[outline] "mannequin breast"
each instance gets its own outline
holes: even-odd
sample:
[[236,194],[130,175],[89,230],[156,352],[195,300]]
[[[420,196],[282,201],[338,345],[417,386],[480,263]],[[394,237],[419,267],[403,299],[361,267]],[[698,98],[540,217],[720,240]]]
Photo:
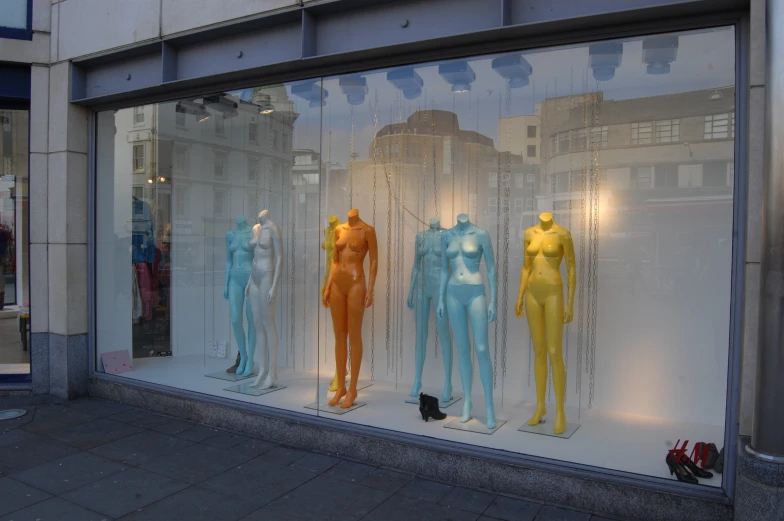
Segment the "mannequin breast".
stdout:
[[560,273],[560,265],[564,254],[563,241],[563,234],[558,231],[553,231],[549,232],[534,232],[531,239],[526,249],[526,256],[531,258],[531,272],[529,276],[529,284],[547,284],[562,285],[563,283]]
[[267,227],[260,227],[260,229],[254,233],[254,238],[249,242],[253,250],[253,263],[254,271],[274,271],[275,267],[275,258],[274,245],[272,237],[272,231]]

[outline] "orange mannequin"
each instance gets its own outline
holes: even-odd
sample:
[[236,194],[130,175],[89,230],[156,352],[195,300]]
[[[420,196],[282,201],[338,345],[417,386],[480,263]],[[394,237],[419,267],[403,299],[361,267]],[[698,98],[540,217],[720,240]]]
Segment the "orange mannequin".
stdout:
[[[371,306],[373,302],[373,289],[376,278],[378,265],[378,253],[376,233],[374,228],[361,220],[357,208],[348,211],[348,222],[337,226],[335,230],[335,252],[329,276],[322,298],[322,304],[331,310],[335,340],[337,378],[339,387],[328,405],[337,405],[343,397],[341,408],[348,408],[352,406],[357,397],[357,385],[363,353],[361,332],[364,309]],[[351,372],[350,387],[346,389],[346,368],[348,356],[348,338],[352,346]],[[370,277],[366,288],[363,264],[365,257],[369,252],[370,258]]]

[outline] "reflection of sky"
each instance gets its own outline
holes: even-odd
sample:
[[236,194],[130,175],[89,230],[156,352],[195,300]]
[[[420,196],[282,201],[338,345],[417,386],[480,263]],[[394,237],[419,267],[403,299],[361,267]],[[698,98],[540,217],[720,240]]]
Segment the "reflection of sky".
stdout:
[[[499,117],[533,114],[537,103],[548,98],[598,90],[588,65],[588,44],[572,46],[526,52],[525,57],[534,69],[528,86],[511,90],[511,101],[508,113],[505,100],[499,100],[499,95],[504,96],[505,82],[491,67],[492,59],[498,55],[467,59],[477,75],[470,94],[452,94],[450,85],[438,75],[438,63],[424,64],[415,68],[424,81],[423,93],[415,100],[405,100],[386,79],[387,69],[364,74],[370,91],[364,103],[354,107],[354,147],[360,158],[366,158],[373,136],[373,119],[369,102],[378,99],[378,130],[386,124],[403,121],[417,109],[431,108],[457,112],[462,129],[475,130],[497,141]],[[664,95],[733,85],[735,74],[734,63],[735,43],[732,27],[679,33],[679,48],[669,74],[648,75],[642,57],[642,37],[623,40],[623,57],[613,79],[600,83],[606,99],[619,100]],[[324,111],[323,155],[325,162],[331,151],[332,161],[346,165],[349,158],[351,133],[350,105],[340,90],[337,77],[328,77],[322,86],[330,92]],[[307,102],[292,96],[297,102],[297,112],[307,109]],[[314,121],[309,121],[308,135],[312,136]],[[319,143],[310,138],[311,148],[317,149]],[[317,113],[317,108],[307,111]]]

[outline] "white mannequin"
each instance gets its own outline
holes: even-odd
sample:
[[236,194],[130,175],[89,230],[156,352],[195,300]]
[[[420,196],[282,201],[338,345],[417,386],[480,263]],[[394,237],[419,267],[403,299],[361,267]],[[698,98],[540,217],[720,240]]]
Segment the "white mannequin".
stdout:
[[276,326],[275,313],[276,306],[275,301],[283,264],[283,248],[280,227],[269,218],[269,210],[265,209],[258,214],[258,223],[252,228],[252,238],[249,244],[253,252],[253,263],[250,277],[246,290],[246,295],[250,300],[256,335],[261,341],[261,367],[253,386],[265,389],[273,387],[277,379],[278,334]]

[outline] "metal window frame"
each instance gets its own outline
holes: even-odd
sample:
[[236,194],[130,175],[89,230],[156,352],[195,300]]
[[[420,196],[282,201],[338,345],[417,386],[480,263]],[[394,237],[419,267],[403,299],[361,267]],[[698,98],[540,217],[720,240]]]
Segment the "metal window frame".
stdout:
[[[746,217],[749,21],[747,2],[730,0],[683,0],[650,9],[639,9],[519,25],[507,29],[512,5],[519,0],[498,0],[502,7],[502,29],[445,37],[437,40],[402,44],[382,49],[315,57],[313,13],[300,8],[303,29],[302,60],[228,72],[194,80],[172,81],[172,66],[176,66],[176,50],[167,40],[73,62],[71,102],[91,107],[89,155],[88,202],[88,288],[90,377],[114,382],[127,386],[161,391],[183,397],[191,397],[190,391],[99,373],[96,369],[96,280],[95,213],[97,113],[103,110],[125,108],[142,103],[154,103],[230,90],[445,59],[594,42],[604,40],[733,25],[735,32],[735,88],[738,135],[747,137],[735,140],[733,211],[733,242],[725,431],[725,467],[721,488],[712,489],[679,483],[667,479],[589,466],[525,454],[515,454],[468,444],[428,439],[425,445],[436,450],[519,465],[563,475],[627,485],[631,482],[647,489],[727,504],[734,498],[737,451],[742,342]],[[91,97],[85,96],[89,67],[106,65],[116,59],[132,61],[151,52],[151,46],[160,49],[163,82],[154,86],[143,86],[116,93]],[[370,426],[351,424],[359,435],[400,440],[416,445],[424,443],[413,435]],[[254,410],[273,417],[317,424],[326,419],[254,404]],[[207,395],[199,397],[205,401],[231,407],[232,401]],[[263,17],[249,21],[254,27],[269,27]],[[198,39],[200,33],[180,37],[182,43]],[[213,33],[233,30],[231,25],[210,29]],[[355,6],[361,2],[342,0],[341,5]],[[314,4],[328,7],[338,2],[326,1]],[[378,3],[396,3],[391,0],[385,0]]]
[[33,36],[32,24],[33,8],[33,0],[27,0],[27,13],[26,28],[13,28],[0,26],[0,38],[26,40],[31,41]]

